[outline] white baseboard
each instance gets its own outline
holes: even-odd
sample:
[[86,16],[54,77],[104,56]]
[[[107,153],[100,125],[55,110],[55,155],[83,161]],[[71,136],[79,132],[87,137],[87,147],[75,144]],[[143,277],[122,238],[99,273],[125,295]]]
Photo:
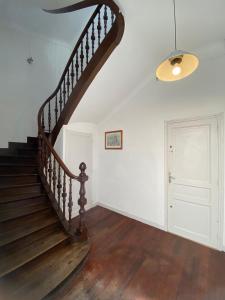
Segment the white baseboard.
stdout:
[[122,215],[135,220],[148,225],[164,231],[166,231],[165,227],[159,224],[152,222],[149,221],[131,214],[115,208],[106,204],[104,204],[100,202],[96,202],[95,205],[98,206],[108,209]]
[[[167,231],[166,227],[163,226],[159,224],[152,222],[149,221],[144,219],[123,211],[119,209],[115,208],[111,206],[100,202],[97,202],[93,204],[92,207],[99,206],[107,209],[122,215],[148,225],[164,231]],[[221,251],[225,252],[225,245],[223,245]]]

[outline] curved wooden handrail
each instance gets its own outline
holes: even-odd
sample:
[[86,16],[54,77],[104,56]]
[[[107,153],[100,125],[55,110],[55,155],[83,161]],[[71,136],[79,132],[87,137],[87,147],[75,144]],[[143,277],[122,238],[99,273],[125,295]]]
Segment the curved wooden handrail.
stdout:
[[62,160],[57,153],[50,143],[47,137],[45,136],[43,136],[44,141],[45,139],[45,144],[46,144],[50,152],[51,152],[55,159],[64,171],[65,171],[66,175],[72,179],[74,179],[78,181],[80,181],[79,178],[79,176],[77,176],[70,172],[70,171]]
[[[41,128],[41,114],[43,110],[43,109],[50,100],[53,99],[58,92],[65,77],[69,67],[73,59],[76,52],[80,45],[80,44],[84,37],[86,32],[89,27],[91,23],[91,20],[94,19],[98,12],[99,8],[100,7],[97,7],[84,29],[78,41],[75,46],[74,50],[73,50],[71,55],[68,61],[60,79],[57,87],[55,90],[47,99],[43,104],[40,109],[38,115],[38,127]],[[56,12],[49,10],[43,10],[49,13],[59,13],[61,12]]]
[[93,6],[100,5],[105,5],[107,6],[113,11],[116,16],[118,16],[120,12],[120,10],[117,4],[112,0],[85,0],[78,3],[73,4],[68,6],[52,10],[43,10],[50,13],[57,14],[68,13]]
[[[46,12],[54,14],[68,13],[92,6],[97,6],[77,42],[67,63],[56,89],[51,95],[43,104],[38,113],[39,158],[40,172],[42,180],[54,207],[66,231],[73,237],[75,233],[72,227],[72,208],[73,204],[72,193],[72,180],[80,181],[80,188],[78,204],[81,206],[79,211],[80,217],[79,227],[76,232],[79,237],[83,239],[87,239],[87,232],[84,219],[84,215],[85,211],[84,207],[87,201],[85,197],[85,182],[89,179],[85,172],[86,168],[85,163],[81,163],[79,168],[81,172],[78,177],[70,171],[54,149],[54,145],[57,137],[63,125],[67,124],[70,118],[84,94],[99,71],[115,48],[121,41],[124,31],[125,24],[123,16],[120,12],[119,8],[113,0],[85,0],[78,3],[65,7],[53,10],[45,10]],[[68,207],[68,214],[69,222],[66,218],[66,204]],[[52,128],[52,119],[56,119]],[[111,15],[111,24],[110,21],[109,12]],[[44,120],[48,117],[48,123]]]

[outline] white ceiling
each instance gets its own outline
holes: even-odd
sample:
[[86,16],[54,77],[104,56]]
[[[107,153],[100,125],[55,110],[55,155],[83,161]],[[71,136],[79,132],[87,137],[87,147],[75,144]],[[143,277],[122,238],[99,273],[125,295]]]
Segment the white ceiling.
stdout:
[[[81,121],[90,122],[100,122],[118,106],[122,102],[127,100],[142,82],[150,79],[153,85],[160,84],[162,90],[165,85],[155,81],[155,70],[160,61],[170,53],[174,46],[173,8],[172,4],[172,0],[118,0],[123,13],[125,17],[126,27],[125,33],[122,42],[104,66],[82,100],[78,108],[73,115],[71,122]],[[225,54],[224,38],[225,38],[225,0],[177,0],[178,48],[197,53],[200,60],[200,66],[195,75],[189,77],[180,82],[176,82],[176,86],[182,85],[185,91],[185,87],[190,88],[190,81],[197,80],[200,86],[204,86],[204,64],[208,60]]]
[[[100,72],[86,94],[73,117],[72,121],[78,121],[99,122],[119,104],[130,95],[135,88],[146,78],[154,78],[154,72],[158,63],[173,50],[174,43],[173,12],[172,0],[116,0],[124,14],[126,26],[124,37],[121,43]],[[199,56],[200,62],[213,57],[224,55],[225,23],[225,0],[177,0],[178,49],[196,52]],[[12,22],[31,30],[64,41],[73,45],[75,37],[79,34],[86,23],[91,13],[90,9],[62,15],[51,15],[44,12],[39,8],[54,8],[77,2],[70,0],[9,0],[5,1],[0,0],[0,18],[8,22]]]

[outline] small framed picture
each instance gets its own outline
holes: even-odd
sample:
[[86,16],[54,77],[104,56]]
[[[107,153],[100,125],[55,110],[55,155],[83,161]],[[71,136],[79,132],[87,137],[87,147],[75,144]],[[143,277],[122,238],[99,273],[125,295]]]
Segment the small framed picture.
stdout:
[[122,150],[123,148],[123,132],[122,130],[119,130],[115,131],[105,132],[105,149],[108,150]]

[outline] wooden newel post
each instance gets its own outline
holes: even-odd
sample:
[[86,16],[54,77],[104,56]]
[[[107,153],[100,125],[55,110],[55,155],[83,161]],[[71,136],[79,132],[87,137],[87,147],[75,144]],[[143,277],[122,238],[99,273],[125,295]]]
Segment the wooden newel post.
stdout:
[[81,163],[79,167],[80,171],[81,171],[79,176],[80,188],[79,194],[80,196],[78,201],[79,207],[80,205],[79,216],[79,226],[77,230],[77,234],[81,240],[86,240],[87,238],[87,228],[85,222],[85,205],[87,204],[87,200],[85,197],[86,194],[85,183],[88,179],[88,177],[85,172],[86,168],[87,168],[85,163]]

